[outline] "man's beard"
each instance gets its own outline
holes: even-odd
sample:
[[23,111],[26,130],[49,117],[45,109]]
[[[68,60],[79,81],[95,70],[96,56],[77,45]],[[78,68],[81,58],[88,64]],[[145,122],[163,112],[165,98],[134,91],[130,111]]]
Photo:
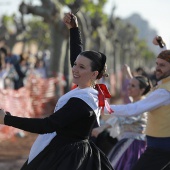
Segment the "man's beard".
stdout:
[[[156,75],[156,80],[157,82],[169,76],[170,76],[169,74],[165,75],[164,73],[162,76],[158,77]],[[163,73],[161,71],[158,72]],[[156,70],[156,72],[157,72],[157,71]]]

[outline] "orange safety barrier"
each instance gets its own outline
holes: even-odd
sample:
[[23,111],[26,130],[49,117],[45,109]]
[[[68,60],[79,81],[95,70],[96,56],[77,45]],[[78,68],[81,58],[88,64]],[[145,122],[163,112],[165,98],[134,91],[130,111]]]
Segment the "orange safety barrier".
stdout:
[[[52,78],[44,79],[38,77],[32,76],[30,76],[27,81],[28,82],[25,87],[18,89],[20,90],[6,89],[0,89],[0,108],[2,108],[7,111],[11,112],[12,115],[20,116],[25,117],[42,117],[53,112],[54,107],[56,103],[56,82],[57,84],[56,78]],[[16,134],[17,133],[21,131],[21,130],[15,128],[2,125],[0,125],[0,141],[5,139],[10,138]]]

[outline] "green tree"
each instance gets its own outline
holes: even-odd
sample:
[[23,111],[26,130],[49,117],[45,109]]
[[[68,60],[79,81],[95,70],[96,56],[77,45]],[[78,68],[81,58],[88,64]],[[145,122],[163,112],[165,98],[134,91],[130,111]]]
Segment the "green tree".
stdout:
[[[114,67],[114,73],[116,73],[118,68],[125,62],[130,65],[131,65],[132,69],[139,64],[141,60],[149,61],[152,55],[146,47],[146,43],[143,41],[144,46],[141,49],[141,44],[137,37],[137,31],[135,27],[127,23],[114,15],[115,7],[113,7],[110,17],[103,13],[103,7],[106,2],[106,0],[95,1],[91,0],[75,0],[77,1],[69,0],[41,0],[41,5],[35,6],[28,4],[22,3],[20,6],[20,12],[25,15],[30,14],[41,17],[43,22],[46,24],[44,26],[46,31],[46,25],[49,31],[48,30],[45,34],[42,30],[43,37],[38,40],[44,39],[45,45],[40,45],[40,47],[50,46],[51,54],[51,73],[64,73],[66,77],[67,82],[69,82],[69,60],[68,62],[69,46],[68,42],[69,36],[69,32],[66,28],[62,21],[64,13],[63,8],[67,7],[75,14],[78,10],[80,11],[76,14],[78,18],[82,34],[84,49],[92,49],[97,50],[103,52],[107,55],[109,63],[108,68],[109,70]],[[32,32],[36,32],[34,27],[39,23],[35,24],[30,25],[30,27]],[[39,34],[36,35],[40,36]]]
[[15,16],[17,15],[15,15],[10,16],[4,15],[2,17],[0,29],[0,41],[4,43],[4,45],[8,46],[10,50],[12,50],[14,46],[17,42],[19,42],[24,41],[22,40],[24,39],[20,38],[20,36],[25,30],[25,25],[23,23],[23,17],[22,15],[19,19]]

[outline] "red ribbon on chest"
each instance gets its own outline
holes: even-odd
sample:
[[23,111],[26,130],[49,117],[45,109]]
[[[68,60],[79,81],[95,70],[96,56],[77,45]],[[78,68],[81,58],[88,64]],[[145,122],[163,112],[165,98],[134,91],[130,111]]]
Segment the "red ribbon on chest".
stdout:
[[111,95],[109,91],[108,90],[108,89],[105,84],[97,84],[96,83],[95,88],[98,92],[99,106],[100,107],[102,107],[102,111],[104,111],[104,107],[106,107],[107,110],[110,114],[114,112],[110,107],[109,103],[107,102],[106,98],[111,98]]

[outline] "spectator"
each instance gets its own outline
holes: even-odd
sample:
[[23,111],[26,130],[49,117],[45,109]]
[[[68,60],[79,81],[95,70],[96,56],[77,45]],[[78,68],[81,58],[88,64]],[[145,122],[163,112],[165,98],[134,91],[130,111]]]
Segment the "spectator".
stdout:
[[7,50],[7,48],[3,47],[1,47],[0,50],[0,56],[5,58],[5,62],[10,64],[11,66],[11,70],[15,70],[15,73],[18,73],[14,75],[12,80],[13,80],[14,85],[14,89],[16,90],[24,86],[23,79],[26,76],[24,72],[22,72],[20,65],[20,56],[8,53]]

